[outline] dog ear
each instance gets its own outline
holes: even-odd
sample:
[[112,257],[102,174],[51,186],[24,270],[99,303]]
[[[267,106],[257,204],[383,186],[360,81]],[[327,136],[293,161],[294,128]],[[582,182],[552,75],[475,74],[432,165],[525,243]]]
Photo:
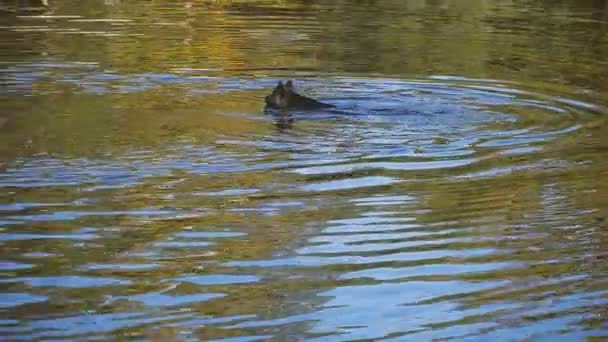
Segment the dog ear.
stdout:
[[289,89],[293,89],[293,85],[292,80],[288,80],[286,83],[285,87]]
[[279,81],[278,86],[277,84],[277,88],[284,88],[284,86],[282,82],[283,81]]

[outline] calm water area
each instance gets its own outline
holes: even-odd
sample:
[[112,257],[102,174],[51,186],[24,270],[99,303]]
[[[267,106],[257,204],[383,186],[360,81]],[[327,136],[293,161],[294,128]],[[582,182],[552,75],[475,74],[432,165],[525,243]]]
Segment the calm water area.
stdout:
[[[607,341],[608,333],[608,1],[602,0],[232,0],[48,0],[47,6],[35,0],[0,0],[0,340],[8,341]],[[291,79],[302,94],[336,105],[335,110],[265,112],[263,99],[279,81]]]

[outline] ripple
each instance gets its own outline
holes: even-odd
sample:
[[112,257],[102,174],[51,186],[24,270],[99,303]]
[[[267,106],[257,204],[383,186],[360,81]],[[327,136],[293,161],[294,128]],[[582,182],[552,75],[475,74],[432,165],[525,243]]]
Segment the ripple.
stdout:
[[72,288],[87,288],[111,286],[124,285],[130,284],[130,282],[126,280],[121,280],[112,278],[96,277],[72,276],[58,276],[56,277],[30,277],[6,279],[0,280],[3,283],[25,283],[33,287],[49,287]]
[[72,19],[79,18],[82,16],[76,15],[20,15],[22,16],[18,16],[18,18],[25,19]]
[[364,265],[388,262],[417,262],[443,258],[453,258],[476,257],[489,256],[496,253],[496,249],[486,248],[478,248],[460,252],[443,250],[436,251],[418,252],[391,253],[386,255],[373,257],[353,256],[325,257],[326,256],[312,257],[303,256],[295,258],[252,261],[233,261],[223,264],[229,267],[241,267],[245,268],[252,267],[259,267],[263,268],[274,267],[288,267],[292,266],[309,267],[315,267],[327,265]]
[[114,297],[113,300],[118,300],[123,299],[131,301],[138,301],[149,307],[170,307],[188,305],[196,303],[205,302],[210,300],[224,297],[226,295],[219,293],[210,293],[186,295],[170,295],[159,293],[147,293],[144,294],[126,297]]
[[136,216],[160,216],[174,213],[175,212],[164,210],[133,210],[133,211],[97,212],[86,212],[88,211],[79,212],[73,211],[57,212],[50,214],[28,215],[21,215],[9,216],[8,218],[13,220],[28,221],[32,222],[43,221],[47,222],[50,221],[68,221],[77,219],[88,216],[119,216],[123,215]]
[[210,340],[210,342],[239,342],[254,341],[258,341],[271,339],[274,335],[263,335],[255,336],[249,335],[245,337],[241,337],[227,338]]
[[311,184],[306,185],[301,188],[304,191],[329,191],[342,190],[355,189],[364,187],[377,186],[384,186],[400,182],[400,180],[388,177],[365,177],[363,178],[354,178],[346,180],[332,181],[325,182],[321,183]]
[[118,23],[133,22],[133,20],[129,19],[106,18],[95,18],[79,19],[75,19],[69,18],[70,20],[69,19],[70,22],[91,23],[106,23],[104,22],[111,23]]
[[155,242],[154,245],[155,247],[168,248],[188,248],[207,247],[212,246],[215,244],[213,242],[197,241],[163,241],[161,242]]
[[395,170],[408,171],[421,170],[444,169],[460,167],[468,165],[474,162],[474,160],[465,160],[455,161],[440,161],[418,162],[385,162],[363,163],[338,165],[311,167],[292,170],[295,172],[306,175],[332,174],[341,173],[349,173],[361,170],[372,170],[376,169]]
[[30,234],[22,233],[24,234],[14,233],[0,233],[0,241],[20,241],[43,240],[91,240],[99,238],[99,236],[95,234],[89,234],[85,233],[81,234],[78,233],[74,234]]
[[199,231],[187,231],[185,232],[178,233],[174,236],[184,238],[207,238],[209,239],[226,238],[240,237],[248,235],[246,233],[236,232],[221,232]]
[[33,265],[31,264],[18,263],[9,261],[0,261],[0,271],[13,271],[20,270],[29,269],[33,268]]
[[4,308],[15,307],[27,304],[43,302],[47,301],[49,297],[41,296],[37,296],[25,293],[2,293],[0,296],[0,307]]
[[[409,203],[414,204],[415,202],[415,197],[404,195],[406,196],[382,196],[378,195],[373,197],[352,199],[351,202],[352,202],[359,206],[380,206],[397,205],[401,205]],[[374,216],[378,215],[385,216],[385,213],[372,212],[368,213]],[[399,221],[404,219],[400,218]],[[358,219],[361,220],[366,220],[364,219]]]
[[172,279],[174,281],[183,282],[187,282],[199,285],[211,286],[212,285],[223,285],[240,284],[255,283],[261,281],[257,276],[247,275],[238,275],[216,274],[213,275],[196,275],[180,277]]
[[27,324],[30,329],[36,332],[34,335],[40,338],[47,337],[65,337],[109,333],[120,329],[157,324],[161,322],[169,322],[183,320],[191,315],[177,313],[154,317],[150,317],[140,313],[113,313],[111,314],[89,314],[50,320],[32,320]]
[[516,264],[508,262],[502,263],[466,264],[443,264],[427,265],[404,268],[376,268],[347,273],[340,277],[344,279],[373,278],[372,279],[385,281],[387,280],[406,279],[412,277],[417,277],[421,276],[425,277],[444,276],[465,276],[476,273],[491,272],[498,269],[507,270],[518,266]]
[[83,267],[83,269],[92,271],[99,270],[110,270],[114,272],[125,272],[142,271],[146,271],[158,269],[161,266],[158,264],[154,264],[150,263],[148,264],[90,264]]

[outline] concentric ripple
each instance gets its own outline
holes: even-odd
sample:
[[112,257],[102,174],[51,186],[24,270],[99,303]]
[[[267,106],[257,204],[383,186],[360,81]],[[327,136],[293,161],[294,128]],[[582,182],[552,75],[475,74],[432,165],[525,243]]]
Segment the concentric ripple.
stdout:
[[[585,129],[596,120],[600,107],[520,89],[513,83],[436,76],[409,81],[373,78],[296,79],[303,92],[337,105],[334,111],[307,113],[224,112],[224,121],[245,120],[259,128],[237,135],[221,131],[188,143],[174,141],[163,147],[115,152],[109,157],[70,158],[47,154],[21,158],[10,163],[0,177],[5,203],[0,208],[2,214],[0,239],[7,253],[2,264],[4,291],[0,303],[7,313],[19,319],[2,325],[2,334],[16,338],[71,338],[88,335],[123,334],[156,328],[205,333],[208,329],[281,339],[282,334],[301,334],[309,339],[436,339],[499,334],[516,338],[530,330],[559,335],[562,327],[586,324],[580,319],[596,319],[608,302],[602,279],[593,276],[603,252],[595,236],[600,218],[592,208],[583,208],[569,195],[573,186],[568,175],[589,169],[580,156],[566,156],[560,151],[570,149],[570,140],[583,138]],[[273,86],[277,79],[242,82],[234,79],[213,78],[215,97],[225,92],[242,99]],[[119,80],[139,90],[140,76],[102,77],[109,85]],[[17,312],[56,312],[66,323],[58,325],[40,316]],[[146,78],[174,84],[182,75]],[[85,307],[90,313],[86,317],[79,314]]]

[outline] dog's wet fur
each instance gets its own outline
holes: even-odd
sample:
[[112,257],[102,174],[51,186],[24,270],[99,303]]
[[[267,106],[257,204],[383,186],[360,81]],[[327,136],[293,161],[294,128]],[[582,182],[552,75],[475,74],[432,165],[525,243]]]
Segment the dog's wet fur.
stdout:
[[293,83],[290,79],[284,84],[281,82],[274,88],[272,93],[265,98],[266,108],[279,109],[314,110],[316,109],[333,108],[336,106],[315,100],[299,94],[294,90]]

